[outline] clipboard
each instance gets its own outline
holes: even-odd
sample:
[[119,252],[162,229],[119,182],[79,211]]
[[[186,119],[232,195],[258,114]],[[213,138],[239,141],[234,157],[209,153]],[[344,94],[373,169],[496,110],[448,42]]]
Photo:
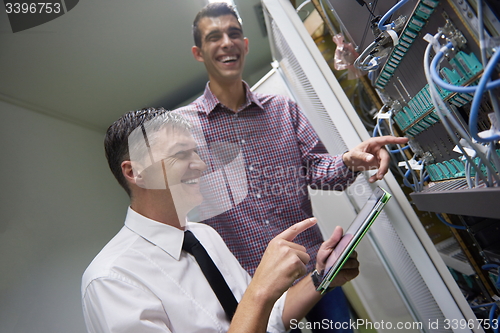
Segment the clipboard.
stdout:
[[349,227],[326,261],[326,264],[324,276],[317,290],[323,294],[327,289],[344,264],[380,213],[386,204],[392,196],[388,192],[381,188],[377,187]]

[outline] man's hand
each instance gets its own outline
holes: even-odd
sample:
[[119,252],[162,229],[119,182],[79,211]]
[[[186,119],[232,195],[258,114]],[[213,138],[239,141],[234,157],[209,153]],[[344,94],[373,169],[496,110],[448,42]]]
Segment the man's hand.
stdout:
[[[297,235],[317,223],[315,218],[309,218],[292,226],[274,238],[269,244],[251,282],[239,303],[228,333],[238,332],[265,332],[272,308],[276,301],[292,284],[298,278],[306,273],[306,264],[311,260],[304,247],[292,242]],[[304,295],[300,295],[301,299],[295,302],[295,306],[306,310],[291,312],[294,314],[308,311],[312,306],[302,301]],[[316,297],[315,302],[311,301],[313,305],[319,298],[314,290],[309,293]],[[288,316],[283,314],[283,321],[285,324]],[[288,303],[284,303],[286,309]]]
[[298,278],[302,276],[306,273],[306,265],[310,259],[305,247],[292,242],[297,235],[316,224],[316,218],[309,218],[298,223],[292,226],[271,240],[257,269],[252,280],[252,285],[259,285],[263,292],[267,293],[277,300],[292,284]]
[[[324,242],[320,247],[318,251],[317,256],[316,270],[319,272],[324,272],[327,259],[332,252],[335,247],[342,237],[343,233],[343,229],[339,226],[337,226],[332,234],[329,239]],[[329,286],[332,287],[341,286],[347,282],[355,278],[359,273],[359,263],[357,260],[357,255],[356,251],[354,251]]]
[[389,153],[385,150],[384,146],[390,144],[404,144],[408,142],[408,138],[404,137],[384,136],[380,137],[373,137],[363,142],[351,150],[345,153],[342,157],[344,162],[347,167],[354,171],[365,171],[379,168],[377,173],[373,175],[368,179],[371,184],[377,180],[381,180],[388,170],[390,158]]

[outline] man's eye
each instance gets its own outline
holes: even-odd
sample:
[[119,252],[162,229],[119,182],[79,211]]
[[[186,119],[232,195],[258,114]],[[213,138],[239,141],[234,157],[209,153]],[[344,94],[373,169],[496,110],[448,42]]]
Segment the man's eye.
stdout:
[[175,157],[181,159],[186,157],[187,155],[187,153],[183,151],[181,152],[179,152],[175,154]]

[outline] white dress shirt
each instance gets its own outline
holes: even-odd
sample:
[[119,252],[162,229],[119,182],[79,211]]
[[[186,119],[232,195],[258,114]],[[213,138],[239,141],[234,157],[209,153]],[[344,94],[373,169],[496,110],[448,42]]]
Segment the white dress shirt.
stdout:
[[[183,231],[165,224],[146,218],[129,208],[124,226],[112,240],[105,246],[88,267],[82,278],[82,299],[84,316],[88,331],[99,333],[111,332],[122,333],[127,332],[140,333],[177,332],[182,333],[207,332],[226,332],[230,324],[223,309],[193,256],[182,251]],[[188,222],[186,227],[199,239],[221,272],[237,300],[240,301],[251,279],[229,250],[217,232],[205,224]],[[281,317],[285,296],[276,302],[268,324],[268,332],[285,332]]]

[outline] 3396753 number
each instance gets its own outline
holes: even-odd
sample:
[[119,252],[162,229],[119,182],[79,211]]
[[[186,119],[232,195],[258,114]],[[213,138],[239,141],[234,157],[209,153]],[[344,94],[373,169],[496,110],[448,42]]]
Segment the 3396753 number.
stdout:
[[21,3],[15,2],[17,3],[5,3],[6,11],[8,15],[12,13],[17,14],[23,13],[21,14],[29,14],[42,13],[49,14],[53,13],[57,14],[61,12],[61,3],[42,3],[44,2],[36,3]]
[[451,330],[460,329],[472,329],[481,327],[485,329],[498,329],[499,323],[497,319],[490,320],[488,319],[471,319],[467,320],[463,319],[457,320],[459,319],[444,319],[444,329],[453,329]]

